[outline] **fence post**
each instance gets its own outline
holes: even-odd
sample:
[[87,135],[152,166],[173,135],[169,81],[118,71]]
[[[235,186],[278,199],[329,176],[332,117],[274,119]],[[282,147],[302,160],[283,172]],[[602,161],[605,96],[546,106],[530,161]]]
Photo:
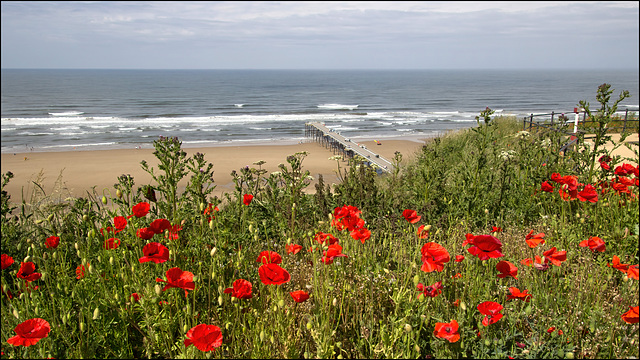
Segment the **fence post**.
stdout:
[[554,120],[554,111],[552,111],[551,116],[551,125],[553,128]]
[[628,113],[628,109],[626,109],[625,112],[625,116],[623,124],[623,134],[626,130],[626,128]]
[[533,113],[532,113],[530,118],[529,131],[531,131],[533,122]]

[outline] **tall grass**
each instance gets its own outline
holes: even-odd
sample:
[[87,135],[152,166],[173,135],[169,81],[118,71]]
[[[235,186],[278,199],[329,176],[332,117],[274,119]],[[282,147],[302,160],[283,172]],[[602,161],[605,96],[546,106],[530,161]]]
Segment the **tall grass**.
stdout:
[[[185,158],[177,138],[164,138],[154,142],[161,169],[144,168],[154,174],[155,186],[135,188],[135,179],[123,174],[110,196],[93,195],[36,206],[15,203],[2,192],[2,252],[16,261],[2,271],[2,357],[219,358],[395,358],[442,357],[587,358],[638,357],[638,324],[623,322],[622,315],[638,304],[638,276],[608,266],[616,255],[622,264],[638,264],[638,152],[635,159],[602,159],[610,169],[588,163],[603,149],[582,143],[574,153],[559,154],[563,138],[554,132],[523,133],[514,118],[494,118],[489,108],[478,116],[478,126],[427,142],[411,163],[396,155],[397,172],[383,176],[353,159],[340,169],[342,182],[332,189],[319,182],[313,195],[304,194],[310,182],[304,166],[305,152],[290,155],[277,173],[266,174],[259,162],[234,172],[235,191],[219,199],[211,196],[213,170],[202,157]],[[50,323],[49,335],[29,347],[8,344],[17,325],[35,317]],[[264,251],[277,251],[291,280],[280,285],[264,285],[257,255]],[[201,324],[214,325],[221,329],[222,343],[211,352],[184,344],[191,329]],[[478,235],[490,235],[500,240],[502,257],[481,260],[469,251]],[[422,271],[426,258],[420,251],[427,242],[441,245],[450,256],[439,271]],[[175,267],[192,273],[196,289],[165,288],[168,270]],[[140,262],[145,244],[157,242],[169,248],[168,262]],[[504,317],[486,327],[477,306],[486,301],[500,303]],[[452,343],[434,334],[436,324],[454,320],[458,323],[460,339]],[[319,243],[317,233],[333,234],[345,255],[327,262],[329,243]],[[252,297],[240,299],[224,291],[240,278],[252,283]],[[16,276],[21,262],[32,262],[41,278],[30,283]],[[162,218],[172,224],[145,241],[139,231]],[[498,277],[497,263],[506,260],[518,268],[516,277]],[[566,259],[553,266],[542,253],[552,248],[566,252]],[[606,243],[605,252],[594,251],[579,244],[595,236]],[[529,301],[507,299],[513,286],[532,295]],[[354,221],[352,229],[341,223],[345,204],[359,209],[348,213]],[[544,243],[532,248],[525,241],[529,234],[544,233]],[[597,188],[597,202],[584,201],[587,183]],[[309,293],[311,298],[298,304],[289,293],[300,289]],[[575,176],[577,187],[573,193],[570,181],[553,183],[554,175]],[[137,217],[132,208],[143,201],[151,205],[147,214]],[[423,294],[425,288],[440,282],[444,287],[432,297]],[[403,215],[404,209],[415,210],[419,219],[411,224]],[[130,216],[121,232],[107,231],[122,218]],[[355,240],[352,230],[370,230],[370,238]],[[189,175],[185,193],[179,195],[175,184]],[[114,237],[121,241],[116,249],[105,249],[105,241]],[[51,235],[61,238],[57,248],[44,245]],[[303,247],[296,254],[287,251],[293,244]],[[545,181],[555,187],[551,193],[542,189]],[[619,186],[622,177],[636,184]],[[2,188],[12,178],[3,173]]]

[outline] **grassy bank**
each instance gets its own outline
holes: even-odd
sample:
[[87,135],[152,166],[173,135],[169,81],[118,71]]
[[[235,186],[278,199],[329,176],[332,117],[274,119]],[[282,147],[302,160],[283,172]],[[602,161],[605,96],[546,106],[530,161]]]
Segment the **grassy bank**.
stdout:
[[[304,153],[291,154],[278,172],[266,173],[259,164],[234,172],[235,190],[221,199],[211,196],[212,167],[197,155],[187,159],[177,138],[166,138],[155,141],[158,168],[146,167],[155,179],[155,186],[137,188],[135,180],[123,175],[110,198],[86,197],[55,203],[17,203],[2,194],[2,357],[223,358],[417,358],[432,357],[519,358],[606,358],[638,357],[638,159],[607,158],[601,145],[607,141],[606,129],[595,144],[580,143],[575,151],[560,154],[562,135],[552,131],[532,133],[519,131],[521,124],[512,118],[494,118],[488,108],[478,116],[478,126],[428,142],[412,163],[396,156],[397,171],[381,177],[354,158],[346,169],[336,160],[342,183],[332,188],[319,183],[313,196],[303,193],[309,182]],[[177,182],[188,179],[185,193],[177,193]],[[604,114],[613,106],[603,102]],[[11,177],[3,173],[3,187]]]

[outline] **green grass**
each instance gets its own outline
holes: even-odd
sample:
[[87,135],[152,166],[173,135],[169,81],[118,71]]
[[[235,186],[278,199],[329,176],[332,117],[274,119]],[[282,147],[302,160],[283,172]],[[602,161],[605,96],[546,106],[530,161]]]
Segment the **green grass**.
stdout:
[[[630,193],[606,192],[595,203],[561,199],[558,183],[551,194],[539,189],[555,173],[576,176],[580,183],[597,185],[611,179],[615,167],[639,159],[611,159],[611,171],[589,171],[589,148],[560,156],[561,137],[553,132],[524,133],[514,118],[497,118],[486,124],[427,142],[412,163],[397,155],[398,172],[383,176],[353,160],[343,173],[343,181],[333,190],[320,184],[312,196],[302,192],[309,185],[302,152],[288,157],[279,174],[266,174],[258,165],[235,172],[236,190],[220,199],[210,197],[211,180],[196,169],[207,168],[202,159],[182,157],[178,139],[160,139],[154,143],[163,168],[153,169],[157,183],[152,189],[134,188],[136,180],[122,176],[111,197],[90,196],[54,202],[15,203],[2,194],[2,253],[14,257],[15,263],[2,271],[2,287],[14,296],[2,295],[2,358],[48,357],[63,358],[273,358],[405,358],[444,357],[505,358],[638,358],[638,324],[626,324],[620,316],[638,303],[638,281],[607,265],[615,254],[624,264],[638,264],[638,186],[628,186]],[[356,206],[372,236],[363,243],[332,225],[334,210],[345,205]],[[43,318],[52,326],[48,336],[29,348],[7,344],[17,325],[30,318]],[[291,281],[281,285],[263,285],[259,273],[258,253],[268,250],[278,252]],[[184,344],[188,330],[200,324],[216,325],[222,330],[223,344],[211,353]],[[145,217],[130,217],[124,230],[116,235],[121,241],[119,248],[106,251],[100,229],[113,225],[113,217],[131,215],[133,206],[144,200],[152,205]],[[467,235],[492,234],[501,241],[503,257],[479,260],[462,245]],[[428,242],[440,243],[450,255],[441,272],[422,272],[421,247]],[[170,240],[163,233],[144,241],[135,233],[160,217],[182,226],[178,239]],[[542,271],[520,263],[553,247],[567,252],[566,261]],[[194,274],[195,290],[163,289],[167,271],[174,266]],[[347,257],[336,257],[331,265],[321,261],[326,246],[313,240],[317,232],[334,234]],[[145,243],[160,242],[170,250],[169,261],[157,264],[139,262]],[[477,305],[488,300],[502,304],[503,319],[484,327]],[[453,343],[433,335],[436,322],[458,321],[460,340]],[[237,299],[223,292],[237,279],[249,280],[253,286],[252,299]],[[21,261],[32,261],[42,278],[28,285],[16,277]],[[518,267],[517,278],[498,278],[497,263],[504,259]],[[438,281],[444,286],[438,297],[418,297],[417,284],[432,285]],[[578,244],[595,235],[606,242],[605,252],[594,252]],[[534,295],[530,301],[506,300],[511,286]],[[545,243],[533,249],[524,241],[528,232],[544,233]],[[296,304],[288,292],[308,290],[311,299]],[[406,209],[416,210],[421,219],[412,225],[401,214]],[[56,249],[45,248],[45,238],[58,235],[61,243]],[[431,225],[428,240],[416,236],[419,225]],[[190,182],[184,194],[176,193],[176,185],[183,176]],[[204,211],[209,203],[219,207],[210,223]],[[287,255],[286,244],[301,244],[301,252]],[[76,267],[86,265],[85,277],[76,279]],[[242,204],[244,193],[256,196],[249,205]],[[138,303],[130,298],[133,292],[141,295]],[[3,173],[3,188],[11,177]],[[466,258],[455,263],[456,254]]]

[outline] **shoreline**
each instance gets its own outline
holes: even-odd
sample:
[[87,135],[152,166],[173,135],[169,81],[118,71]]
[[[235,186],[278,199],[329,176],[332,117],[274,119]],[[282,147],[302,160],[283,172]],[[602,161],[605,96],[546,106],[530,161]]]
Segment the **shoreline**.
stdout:
[[[151,175],[142,170],[140,163],[143,159],[158,172],[158,160],[153,154],[155,149],[150,144],[150,148],[131,149],[83,150],[6,153],[1,154],[1,173],[12,172],[14,176],[5,187],[14,205],[24,200],[29,203],[37,199],[35,181],[41,185],[46,194],[64,199],[68,197],[86,197],[93,187],[98,195],[114,191],[113,185],[118,182],[117,178],[123,174],[129,174],[135,179],[134,189],[152,182]],[[263,142],[196,147],[182,147],[189,157],[198,152],[205,154],[205,160],[213,164],[213,176],[215,188],[212,195],[221,198],[223,194],[233,192],[235,188],[231,172],[238,171],[245,166],[255,167],[254,162],[265,161],[261,168],[267,170],[267,174],[279,170],[278,165],[286,162],[287,156],[303,151],[309,153],[303,162],[303,169],[309,170],[314,179],[305,191],[313,193],[320,173],[327,184],[337,183],[337,162],[329,159],[334,153],[311,139],[300,142]],[[388,160],[392,160],[396,150],[403,154],[403,163],[413,157],[429,138],[406,137],[402,138],[379,140],[383,145],[376,145],[374,140],[356,140]],[[180,183],[179,188],[185,188],[187,175]],[[342,170],[346,165],[346,161],[341,161],[340,166]]]

